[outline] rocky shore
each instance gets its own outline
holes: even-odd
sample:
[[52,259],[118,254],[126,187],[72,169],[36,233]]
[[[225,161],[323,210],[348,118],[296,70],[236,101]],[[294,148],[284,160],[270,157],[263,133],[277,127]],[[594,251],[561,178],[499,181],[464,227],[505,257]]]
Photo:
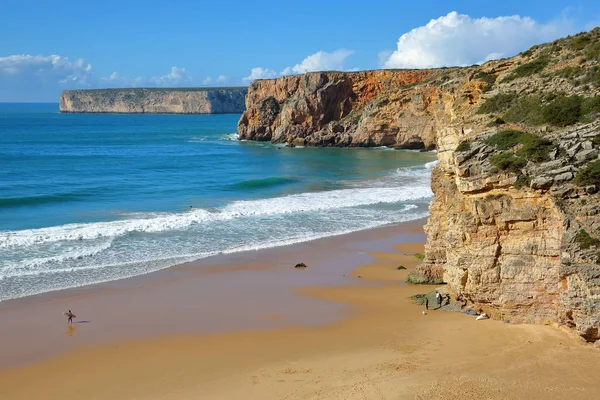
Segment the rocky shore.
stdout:
[[268,141],[295,146],[387,146],[399,148],[437,148],[439,165],[433,169],[432,184],[435,198],[430,207],[431,216],[426,227],[427,239],[424,263],[408,277],[412,283],[447,283],[454,294],[462,293],[472,305],[498,320],[523,323],[558,324],[574,328],[584,341],[600,344],[600,117],[600,29],[534,47],[514,57],[469,67],[406,71],[322,72],[252,82],[246,98],[246,110],[238,125],[240,139]]
[[147,88],[75,90],[63,91],[60,98],[60,112],[67,113],[155,113],[198,114],[241,113],[245,110],[244,101],[247,89],[240,86],[240,88],[181,88],[175,89]]

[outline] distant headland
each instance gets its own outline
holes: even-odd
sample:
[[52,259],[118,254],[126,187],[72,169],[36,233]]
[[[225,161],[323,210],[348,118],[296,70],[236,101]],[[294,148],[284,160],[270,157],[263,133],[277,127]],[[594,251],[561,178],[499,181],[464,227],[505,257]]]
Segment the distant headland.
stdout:
[[60,97],[60,112],[65,113],[161,113],[184,114],[210,114],[241,113],[245,111],[245,98],[247,91],[247,87],[217,87],[213,88],[130,88],[110,89],[64,90]]

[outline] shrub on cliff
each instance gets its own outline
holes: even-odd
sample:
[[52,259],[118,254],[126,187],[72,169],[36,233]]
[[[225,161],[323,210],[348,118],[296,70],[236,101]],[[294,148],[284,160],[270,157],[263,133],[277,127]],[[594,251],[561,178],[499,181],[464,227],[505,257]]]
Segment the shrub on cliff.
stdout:
[[580,120],[582,111],[581,109],[582,101],[581,97],[577,96],[563,96],[558,97],[544,107],[542,111],[543,121],[556,126],[566,126],[574,124]]
[[509,82],[518,78],[529,76],[534,74],[539,73],[545,69],[549,62],[549,58],[547,55],[543,55],[529,62],[521,65],[516,68],[511,74],[503,79],[501,83]]
[[457,152],[463,152],[470,151],[471,149],[471,142],[467,140],[460,142],[456,149]]
[[544,124],[541,101],[538,95],[531,96],[526,96],[515,100],[503,116],[503,119],[508,122],[530,125],[539,125],[543,123]]
[[526,132],[514,130],[503,130],[485,140],[486,144],[494,147],[498,150],[502,151],[511,149],[517,146],[521,146],[515,152],[503,153],[491,157],[495,157],[496,166],[501,169],[507,169],[509,165],[513,165],[520,169],[520,165],[528,161],[537,162],[548,161],[550,151],[555,147],[554,143],[539,136]]
[[527,162],[524,158],[518,156],[511,152],[504,152],[502,153],[493,155],[489,159],[490,163],[499,170],[504,171],[511,172],[516,174],[520,174],[522,169],[526,166]]
[[487,73],[483,71],[479,71],[474,77],[474,78],[482,81],[485,82],[485,86],[483,87],[482,92],[487,92],[492,89],[497,77],[496,75]]
[[[579,96],[569,96],[551,93],[541,97],[537,95],[524,96],[517,98],[513,92],[506,94],[500,94],[490,98],[479,108],[478,113],[503,113],[502,120],[513,123],[529,125],[539,125],[546,124],[563,127],[580,122],[589,122],[595,119],[600,113],[600,96],[586,98]],[[597,78],[592,77],[589,79],[598,79],[600,84],[600,69]]]
[[596,246],[600,246],[600,239],[594,238],[590,236],[588,232],[582,229],[576,234],[575,239],[575,243],[576,241],[579,245],[580,249],[584,250],[588,249],[593,246],[598,247]]
[[592,38],[586,33],[585,33],[574,36],[575,37],[571,38],[569,45],[570,49],[574,51],[578,51],[583,50],[586,46],[592,42]]
[[600,160],[598,160],[592,163],[591,163],[585,167],[580,169],[577,174],[575,179],[575,183],[580,186],[596,185],[600,187]]
[[486,100],[479,108],[477,112],[478,114],[501,113],[508,109],[516,98],[517,94],[513,92],[508,93],[501,93],[491,97]]

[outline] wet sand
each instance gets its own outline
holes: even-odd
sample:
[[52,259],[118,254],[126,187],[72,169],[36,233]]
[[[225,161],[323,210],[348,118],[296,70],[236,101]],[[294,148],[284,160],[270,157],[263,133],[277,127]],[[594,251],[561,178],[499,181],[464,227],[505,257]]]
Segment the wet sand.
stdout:
[[[600,361],[600,351],[578,342],[571,333],[548,326],[510,325],[490,320],[478,321],[464,314],[431,311],[422,316],[423,307],[413,304],[408,297],[433,288],[402,284],[407,274],[418,262],[413,253],[422,251],[423,234],[414,231],[424,223],[420,221],[277,249],[226,256],[166,270],[146,277],[34,297],[2,305],[0,316],[0,352],[4,366],[0,373],[0,398],[15,399],[135,399],[307,399],[521,399],[587,399],[597,397],[600,387],[595,370]],[[65,335],[65,319],[57,318],[66,306],[92,322],[74,325],[75,331]],[[302,260],[310,267],[296,271],[292,265]],[[406,265],[410,270],[397,271],[397,265]]]

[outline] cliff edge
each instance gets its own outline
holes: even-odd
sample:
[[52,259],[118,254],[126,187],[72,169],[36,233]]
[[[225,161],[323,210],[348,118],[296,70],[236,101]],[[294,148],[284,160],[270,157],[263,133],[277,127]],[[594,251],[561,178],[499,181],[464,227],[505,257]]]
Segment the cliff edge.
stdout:
[[60,112],[67,113],[162,113],[195,114],[242,113],[245,109],[244,101],[247,90],[246,88],[184,88],[174,89],[152,88],[129,88],[122,89],[64,90],[60,97]]
[[439,164],[433,169],[431,182],[434,195],[426,228],[427,239],[425,260],[408,278],[413,283],[447,283],[451,292],[463,294],[474,307],[502,321],[564,325],[574,329],[584,341],[600,343],[600,27],[592,31],[534,47],[512,58],[489,62],[480,66],[414,71],[323,72],[254,82],[250,85],[244,113],[238,127],[241,139],[264,140],[291,145],[334,146],[391,146],[401,148],[437,148]]

